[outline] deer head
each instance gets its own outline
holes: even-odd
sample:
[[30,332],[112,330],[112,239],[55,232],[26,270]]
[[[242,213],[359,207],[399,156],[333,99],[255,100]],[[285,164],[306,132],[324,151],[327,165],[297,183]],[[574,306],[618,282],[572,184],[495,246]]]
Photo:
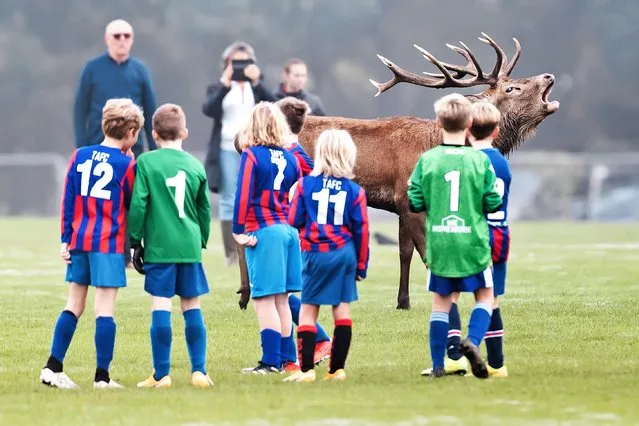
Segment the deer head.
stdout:
[[482,93],[466,96],[472,101],[487,100],[493,103],[501,112],[500,135],[495,143],[502,153],[507,154],[534,135],[535,129],[545,118],[558,110],[560,102],[547,100],[556,79],[552,74],[542,74],[527,78],[515,79],[509,77],[521,54],[521,46],[517,39],[513,38],[515,45],[515,52],[509,62],[503,50],[496,42],[483,32],[479,40],[493,47],[498,60],[489,74],[484,73],[474,54],[464,43],[460,42],[460,47],[448,44],[449,48],[463,56],[467,61],[466,65],[461,66],[440,61],[431,54],[417,45],[413,45],[428,60],[440,70],[441,74],[424,72],[425,76],[415,74],[407,71],[380,55],[377,57],[395,74],[392,79],[381,84],[371,79],[370,81],[378,90],[375,97],[399,83],[404,82],[424,87],[439,88],[466,88],[481,85],[489,85],[488,89]]

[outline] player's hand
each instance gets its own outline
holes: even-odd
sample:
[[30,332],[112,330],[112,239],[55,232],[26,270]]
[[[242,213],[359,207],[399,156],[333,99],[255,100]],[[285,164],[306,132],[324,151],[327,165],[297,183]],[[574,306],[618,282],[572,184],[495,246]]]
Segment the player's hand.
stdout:
[[130,148],[125,152],[123,152],[125,155],[131,158],[135,158],[135,154],[133,152],[131,148]]
[[229,87],[231,84],[231,80],[233,72],[233,70],[231,62],[229,62],[229,63],[224,70],[222,75],[220,79],[220,81],[224,86]]
[[60,255],[64,262],[68,264],[71,264],[71,255],[68,249],[68,244],[66,243],[62,243],[60,249]]
[[356,277],[356,281],[363,281],[364,279],[364,278],[358,275]]
[[261,73],[260,69],[259,68],[256,64],[251,64],[247,66],[246,66],[244,70],[244,72],[245,76],[252,80],[253,85],[255,85],[258,83]]
[[145,275],[144,266],[144,259],[143,261],[144,253],[144,249],[141,244],[137,244],[131,247],[132,253],[132,262],[135,269],[139,274]]
[[247,247],[252,247],[256,245],[257,243],[257,238],[254,236],[250,236],[246,234],[235,234],[234,232],[233,236],[237,244]]

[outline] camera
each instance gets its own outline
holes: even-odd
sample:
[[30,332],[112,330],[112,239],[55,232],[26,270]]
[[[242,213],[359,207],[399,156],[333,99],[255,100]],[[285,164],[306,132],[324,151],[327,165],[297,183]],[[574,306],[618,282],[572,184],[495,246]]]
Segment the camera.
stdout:
[[233,72],[231,78],[232,81],[251,81],[244,73],[244,69],[249,65],[255,62],[251,59],[247,59],[245,60],[233,60],[231,61]]

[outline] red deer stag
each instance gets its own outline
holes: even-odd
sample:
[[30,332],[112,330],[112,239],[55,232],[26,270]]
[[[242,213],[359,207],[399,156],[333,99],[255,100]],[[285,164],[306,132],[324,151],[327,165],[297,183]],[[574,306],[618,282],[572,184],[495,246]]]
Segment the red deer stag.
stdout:
[[[300,142],[309,155],[313,155],[315,140],[324,129],[337,128],[349,131],[358,148],[355,180],[366,190],[369,206],[395,213],[399,216],[400,279],[397,309],[410,309],[409,286],[410,263],[415,248],[424,259],[425,249],[424,215],[411,214],[408,209],[407,192],[407,182],[414,166],[423,152],[440,144],[440,132],[434,120],[405,116],[376,119],[361,119],[308,116],[300,136]],[[547,100],[556,79],[549,73],[514,80],[510,75],[521,54],[521,45],[514,37],[515,53],[509,62],[503,50],[493,39],[483,33],[481,41],[490,45],[496,51],[497,61],[490,74],[484,73],[475,56],[465,44],[460,42],[461,47],[446,44],[449,48],[466,58],[467,64],[462,66],[442,62],[419,46],[413,45],[428,60],[438,68],[441,74],[427,73],[423,76],[409,72],[382,56],[378,55],[383,64],[393,72],[394,77],[385,83],[371,82],[378,90],[375,97],[402,82],[430,88],[466,88],[481,85],[490,86],[486,91],[466,97],[473,102],[482,101],[492,102],[501,112],[500,134],[496,144],[502,154],[509,154],[523,142],[533,136],[536,128],[545,118],[558,110],[560,102]],[[246,306],[248,299],[248,277],[244,269],[242,275],[240,306]],[[244,263],[242,255],[240,265]]]

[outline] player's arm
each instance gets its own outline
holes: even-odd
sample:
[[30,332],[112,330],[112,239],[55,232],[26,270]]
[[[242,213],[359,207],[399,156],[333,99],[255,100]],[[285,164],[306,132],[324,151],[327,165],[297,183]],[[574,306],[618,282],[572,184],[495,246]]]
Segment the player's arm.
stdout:
[[198,221],[200,229],[202,242],[202,248],[206,248],[208,243],[210,233],[211,211],[210,201],[206,173],[202,170],[203,179],[201,181],[196,200]]
[[246,222],[248,216],[250,205],[255,193],[255,175],[254,170],[256,163],[255,155],[248,149],[241,154],[240,163],[238,174],[238,184],[236,188],[232,233],[239,235],[244,234]]
[[303,183],[304,179],[300,179],[291,189],[295,188],[291,202],[289,211],[288,220],[289,224],[294,227],[300,229],[305,226],[307,214],[305,204],[303,198],[304,191],[303,187]]
[[410,177],[408,184],[408,188],[409,210],[414,213],[422,212],[426,210],[426,205],[422,182],[422,157],[420,157]]
[[503,201],[501,196],[495,188],[496,175],[491,165],[489,158],[485,156],[484,190],[483,204],[484,213],[492,213],[497,211],[501,208]]
[[355,244],[357,256],[357,277],[361,279],[366,278],[369,256],[369,224],[367,210],[367,202],[364,189],[360,188],[356,198],[351,207],[351,216],[353,223],[353,239]]
[[142,104],[145,122],[144,124],[144,128],[149,150],[156,150],[157,146],[152,135],[152,117],[157,107],[157,104],[155,92],[150,73],[147,67],[143,65],[142,68],[142,73],[144,77],[142,97]]
[[73,121],[75,137],[75,143],[77,148],[88,145],[89,143],[87,133],[87,126],[91,96],[91,74],[88,63],[82,70],[78,86],[77,86],[74,98],[73,111]]
[[130,208],[131,201],[133,193],[133,188],[136,174],[137,170],[137,166],[136,161],[132,159],[128,166],[123,180],[124,204],[126,209]]
[[72,224],[74,216],[76,195],[74,182],[76,173],[75,162],[77,151],[75,151],[68,165],[63,192],[61,213],[61,244],[70,244],[73,232]]
[[132,247],[140,245],[144,237],[144,222],[146,214],[149,195],[149,191],[148,180],[145,169],[142,162],[137,162],[137,173],[133,187],[132,196],[128,216],[127,225]]
[[306,176],[310,174],[314,167],[314,163],[312,159],[308,155],[303,148],[299,146],[296,152],[296,156],[300,164],[300,166],[303,176]]

